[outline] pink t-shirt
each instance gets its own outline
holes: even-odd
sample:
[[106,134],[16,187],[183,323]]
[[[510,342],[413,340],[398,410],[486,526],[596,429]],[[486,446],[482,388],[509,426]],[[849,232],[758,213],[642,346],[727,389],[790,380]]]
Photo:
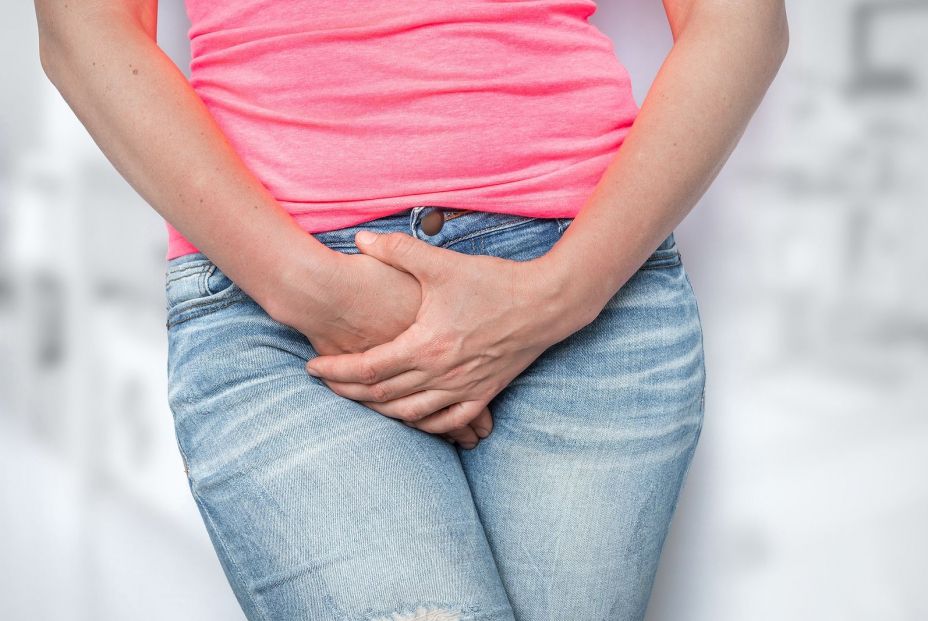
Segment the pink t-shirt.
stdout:
[[[191,83],[244,161],[304,230],[311,234],[358,224],[423,204],[540,217],[574,217],[591,194],[638,113],[627,71],[617,59],[611,40],[587,20],[597,10],[594,0],[311,0],[185,0],[191,24]],[[166,221],[169,237],[167,259],[198,250]]]

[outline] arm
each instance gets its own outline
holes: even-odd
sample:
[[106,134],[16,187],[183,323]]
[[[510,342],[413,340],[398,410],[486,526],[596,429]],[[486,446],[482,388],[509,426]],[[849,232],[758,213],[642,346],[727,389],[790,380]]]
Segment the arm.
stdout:
[[[306,335],[318,353],[360,351],[393,338],[412,323],[420,304],[420,288],[413,276],[365,256],[349,256],[333,251],[302,230],[245,165],[182,73],[156,44],[157,0],[35,0],[43,69],[116,169],[158,213],[174,226],[273,317]],[[474,443],[479,435],[469,427],[450,434],[452,438]],[[488,409],[475,423],[489,425]]]
[[[306,370],[323,378],[334,391],[435,434],[461,427],[546,349],[594,320],[608,302],[692,208],[726,161],[778,70],[786,52],[788,37],[783,0],[735,2],[728,0],[664,0],[664,4],[674,37],[674,45],[658,74],[631,130],[580,213],[550,251],[528,262],[507,261],[484,256],[465,256],[391,233],[372,243],[358,240],[359,250],[413,273],[422,285],[423,307],[413,326],[392,342],[363,352],[313,358]],[[454,272],[453,281],[442,276]]]
[[[279,298],[288,288],[330,292],[325,280],[333,276],[340,256],[303,231],[243,163],[185,77],[155,43],[157,0],[35,0],[42,66],[48,76],[113,165],[158,213],[173,225],[273,316],[285,314]],[[324,300],[304,300],[306,313],[311,315]]]
[[732,2],[724,0],[663,0],[674,39],[673,46],[656,77],[633,126],[590,198],[552,250],[537,260],[543,273],[552,274],[551,307],[574,322],[575,330],[592,321],[667,235],[682,221],[714,179],[736,145],[779,68],[788,48],[788,29],[783,0],[755,0],[751,2]]

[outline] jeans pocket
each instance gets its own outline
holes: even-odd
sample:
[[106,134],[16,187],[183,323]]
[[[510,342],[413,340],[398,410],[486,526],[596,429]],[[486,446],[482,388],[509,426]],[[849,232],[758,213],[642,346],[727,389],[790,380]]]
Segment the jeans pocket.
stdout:
[[672,231],[652,253],[639,269],[659,269],[675,267],[681,265],[682,261],[682,257]]
[[245,294],[242,290],[210,260],[199,252],[172,260],[168,264],[165,281],[166,323],[168,327],[190,318],[204,314],[212,308],[225,305]]
[[[652,253],[640,267],[639,269],[657,269],[674,267],[682,264],[682,257],[675,240],[673,231],[671,232]],[[562,235],[574,220],[576,218],[570,217],[565,218],[557,218],[558,228],[558,234]]]
[[214,264],[211,263],[205,273],[205,281],[204,288],[208,296],[218,295],[236,284]]

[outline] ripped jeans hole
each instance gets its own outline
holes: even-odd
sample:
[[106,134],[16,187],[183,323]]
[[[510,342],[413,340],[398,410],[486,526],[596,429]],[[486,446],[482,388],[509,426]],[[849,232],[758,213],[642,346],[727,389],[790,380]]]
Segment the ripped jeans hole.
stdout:
[[386,617],[380,617],[372,621],[459,621],[462,617],[461,613],[445,609],[418,607],[415,611],[404,613],[394,613]]

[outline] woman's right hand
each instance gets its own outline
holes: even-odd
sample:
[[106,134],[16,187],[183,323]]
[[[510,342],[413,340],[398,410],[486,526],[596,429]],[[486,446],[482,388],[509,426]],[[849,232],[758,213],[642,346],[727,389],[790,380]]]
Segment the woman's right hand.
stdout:
[[[318,353],[323,355],[361,352],[394,339],[415,321],[421,302],[421,288],[415,277],[365,254],[346,254],[334,252],[325,268],[326,280],[325,285],[301,286],[300,279],[291,279],[290,286],[277,287],[274,303],[274,318],[304,334]],[[466,427],[440,436],[467,449],[475,446],[481,437],[486,437],[492,429],[492,417],[488,408]],[[305,283],[316,281],[306,278]]]
[[[331,277],[324,291],[302,290],[295,292],[296,296],[312,296],[323,304],[322,310],[290,318],[298,325],[292,324],[308,338],[318,353],[323,354],[354,352],[362,352],[374,346],[390,341],[413,323],[421,303],[421,292],[419,282],[411,275],[363,254],[340,254],[331,269]],[[293,308],[297,309],[305,307],[296,299]]]

